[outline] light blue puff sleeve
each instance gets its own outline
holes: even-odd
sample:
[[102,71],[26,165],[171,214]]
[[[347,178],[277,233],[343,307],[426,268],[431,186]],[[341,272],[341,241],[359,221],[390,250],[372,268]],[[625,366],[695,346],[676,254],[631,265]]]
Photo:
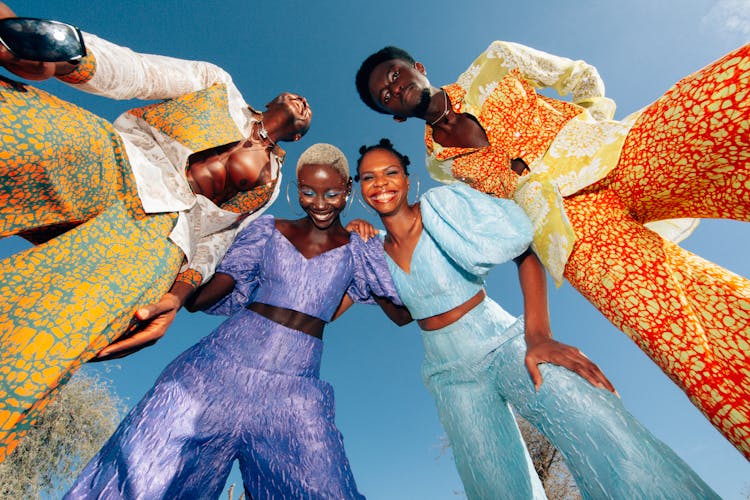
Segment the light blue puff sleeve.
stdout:
[[399,297],[387,265],[382,241],[378,237],[371,238],[366,242],[361,239],[358,234],[352,232],[350,244],[353,260],[353,275],[352,280],[346,292],[354,302],[372,304],[376,304],[373,297],[384,297],[397,305],[403,305]]
[[455,263],[468,272],[476,276],[484,277],[493,266],[511,260],[524,252],[532,242],[533,229],[530,221],[521,208],[512,200],[496,198],[475,190],[462,183],[453,184],[432,189],[422,196],[420,206],[424,228]]
[[265,215],[254,221],[237,234],[234,241],[218,266],[215,272],[230,275],[235,281],[235,286],[231,293],[205,311],[210,314],[229,316],[245,307],[251,302],[259,284],[259,268],[263,258],[266,245],[274,230],[275,218],[270,215]]

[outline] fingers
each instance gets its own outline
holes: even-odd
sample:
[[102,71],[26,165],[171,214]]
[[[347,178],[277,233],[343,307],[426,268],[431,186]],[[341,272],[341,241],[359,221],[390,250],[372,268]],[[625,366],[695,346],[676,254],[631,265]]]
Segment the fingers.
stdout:
[[145,321],[165,313],[178,309],[180,305],[175,297],[169,294],[165,294],[160,300],[159,302],[142,307],[137,310],[135,315],[138,320]]
[[347,224],[345,228],[347,231],[356,233],[365,241],[367,241],[371,238],[377,236],[377,230],[368,222],[364,220],[360,219],[354,219]]
[[125,356],[155,343],[161,336],[154,338],[145,332],[139,332],[129,337],[113,343],[108,346],[98,353],[95,359],[100,360],[113,359]]
[[[549,362],[563,367],[574,372],[596,387],[608,390],[616,395],[617,393],[614,387],[598,366],[586,357],[582,352],[575,348],[551,339],[550,340],[533,346],[527,351],[526,366],[538,391],[541,384],[541,374],[536,366],[540,363]],[[535,377],[534,372],[538,372],[539,384]]]
[[608,390],[615,393],[617,392],[612,384],[596,364],[591,361],[581,352],[573,348],[569,348],[565,354],[565,358],[556,363],[574,372],[585,379],[594,386]]
[[542,384],[543,378],[540,371],[538,367],[538,363],[532,359],[527,355],[525,362],[526,368],[531,378],[534,385],[536,391],[538,391]]
[[[135,333],[119,340],[102,349],[97,355],[95,359],[99,360],[112,359],[128,355],[153,344],[163,337],[176,315],[176,310],[172,309],[150,317],[154,318],[141,329],[139,331],[140,325],[136,327]],[[157,308],[162,304],[160,303],[145,307],[138,311],[139,312],[144,309],[152,309]]]
[[[152,340],[131,348],[121,347],[116,343],[112,344],[98,353],[96,357],[90,360],[90,362],[96,362],[105,361],[122,358],[134,353],[144,348],[152,345],[156,343],[156,340]],[[115,347],[115,349],[110,349],[111,347]]]
[[28,61],[19,61],[14,59],[3,63],[6,69],[18,76],[25,79],[35,81],[40,81],[52,78],[55,74],[55,63]]

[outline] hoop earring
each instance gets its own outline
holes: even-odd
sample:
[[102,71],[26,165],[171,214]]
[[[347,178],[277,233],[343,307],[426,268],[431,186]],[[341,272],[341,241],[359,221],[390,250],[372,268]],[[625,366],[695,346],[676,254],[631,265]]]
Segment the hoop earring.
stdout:
[[287,202],[291,211],[293,215],[298,216],[300,216],[304,213],[299,211],[299,204],[298,206],[297,204],[296,209],[291,202],[290,198],[289,189],[290,185],[294,185],[296,189],[296,183],[290,182],[286,184],[286,190],[285,194]]
[[348,217],[348,215],[350,211],[353,204],[353,201],[356,196],[356,191],[350,191],[349,195],[347,196],[346,205],[345,209],[343,210],[341,216],[342,214],[344,218]]
[[[420,202],[419,201],[420,190],[421,186],[420,179],[419,177],[415,175],[416,179],[416,195],[414,203]],[[410,202],[409,205],[410,205],[414,204]]]
[[368,215],[377,216],[379,216],[378,215],[373,208],[366,204],[362,198],[358,196],[357,200],[359,204],[363,207],[365,211]]

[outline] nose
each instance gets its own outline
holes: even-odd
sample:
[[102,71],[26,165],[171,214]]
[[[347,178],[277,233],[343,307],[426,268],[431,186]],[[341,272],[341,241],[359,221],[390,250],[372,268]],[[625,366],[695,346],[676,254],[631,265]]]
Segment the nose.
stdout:
[[385,185],[387,181],[386,177],[383,175],[375,175],[373,179],[373,185],[377,187]]
[[391,82],[389,85],[389,89],[391,94],[395,96],[400,96],[400,94],[403,88],[400,82],[396,81],[397,82]]
[[326,201],[324,196],[322,195],[316,195],[313,201],[313,207],[316,209],[324,209],[326,206]]

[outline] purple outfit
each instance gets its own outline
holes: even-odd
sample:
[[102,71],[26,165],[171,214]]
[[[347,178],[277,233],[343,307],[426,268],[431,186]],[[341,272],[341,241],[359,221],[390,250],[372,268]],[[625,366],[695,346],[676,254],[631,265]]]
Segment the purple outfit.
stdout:
[[238,458],[246,490],[256,500],[268,498],[360,498],[344,451],[342,437],[334,423],[333,389],[319,378],[322,341],[304,333],[284,327],[245,308],[251,301],[292,309],[329,321],[346,292],[356,302],[375,303],[371,296],[382,296],[399,303],[383,255],[382,245],[373,239],[366,243],[353,234],[349,243],[307,260],[276,228],[271,216],[262,216],[239,234],[216,271],[231,275],[237,281],[233,292],[208,312],[232,315],[213,332],[178,357],[163,372],[152,389],[128,415],[111,438],[80,475],[65,498],[218,498],[234,461]]

